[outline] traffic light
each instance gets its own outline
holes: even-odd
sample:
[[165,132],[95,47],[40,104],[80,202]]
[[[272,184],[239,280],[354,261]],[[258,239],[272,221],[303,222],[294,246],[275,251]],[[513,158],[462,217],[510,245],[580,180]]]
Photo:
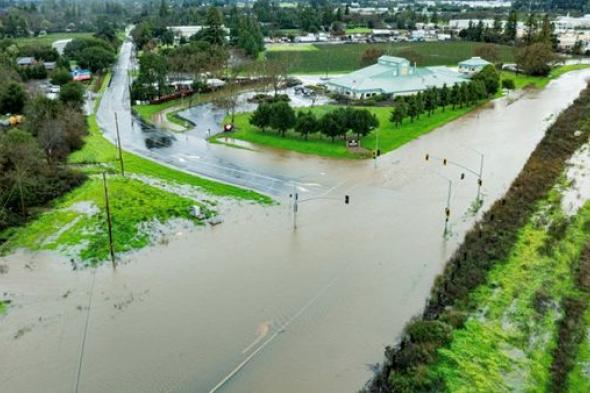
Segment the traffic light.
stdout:
[[349,204],[350,200],[350,199],[349,195],[345,195],[345,200],[344,198],[345,204]]
[[425,156],[425,160],[428,161],[429,159],[429,154],[426,154]]
[[482,178],[478,179],[478,185],[481,186],[482,186],[482,179],[480,179]]

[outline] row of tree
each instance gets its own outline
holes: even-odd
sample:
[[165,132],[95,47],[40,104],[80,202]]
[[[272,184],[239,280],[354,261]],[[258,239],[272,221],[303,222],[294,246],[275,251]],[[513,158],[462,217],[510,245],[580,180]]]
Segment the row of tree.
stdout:
[[276,131],[283,137],[288,130],[293,129],[307,140],[309,135],[319,133],[329,138],[333,141],[339,137],[345,138],[350,133],[354,135],[359,139],[367,134],[373,129],[380,125],[376,116],[366,109],[356,109],[351,107],[337,108],[318,117],[311,111],[301,111],[296,114],[294,110],[286,101],[279,100],[275,102],[264,102],[260,104],[249,120],[251,124],[263,130],[271,129]]
[[474,104],[487,97],[494,95],[498,90],[500,86],[500,78],[498,73],[493,66],[488,65],[468,82],[456,84],[449,88],[445,83],[441,88],[431,87],[424,91],[413,95],[396,97],[390,119],[396,125],[401,126],[405,118],[409,118],[412,122],[423,114],[431,115],[438,107],[444,111],[449,105],[453,108]]

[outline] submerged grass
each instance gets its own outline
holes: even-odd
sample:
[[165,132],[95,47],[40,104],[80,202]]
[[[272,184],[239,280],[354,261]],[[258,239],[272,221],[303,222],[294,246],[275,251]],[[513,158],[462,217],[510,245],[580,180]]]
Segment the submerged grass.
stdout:
[[[93,176],[82,186],[55,202],[53,208],[42,214],[34,221],[19,230],[5,243],[0,247],[0,251],[4,252],[20,248],[26,248],[32,250],[56,250],[78,260],[94,263],[107,259],[109,253],[103,182],[101,176]],[[108,183],[114,245],[115,252],[119,253],[141,248],[147,246],[152,240],[149,228],[150,224],[162,224],[177,218],[189,220],[201,223],[190,215],[190,208],[194,205],[198,205],[208,218],[213,213],[199,202],[147,185],[141,181],[114,176],[109,176]]]
[[[547,220],[554,222],[564,219],[558,202],[553,201],[554,207],[548,215],[546,206],[541,206],[537,217],[533,217],[520,232],[517,242],[508,258],[498,262],[488,275],[487,282],[472,293],[469,300],[474,309],[464,327],[455,331],[450,346],[440,350],[437,362],[431,370],[443,383],[448,392],[489,392],[510,391],[543,392],[550,391],[553,359],[552,354],[559,340],[559,330],[557,324],[563,312],[559,305],[563,299],[576,295],[577,291],[572,272],[573,268],[590,236],[585,229],[590,221],[590,204],[586,205],[569,224],[562,239],[553,241],[546,225]],[[547,253],[544,246],[548,242],[552,242],[551,251]]]

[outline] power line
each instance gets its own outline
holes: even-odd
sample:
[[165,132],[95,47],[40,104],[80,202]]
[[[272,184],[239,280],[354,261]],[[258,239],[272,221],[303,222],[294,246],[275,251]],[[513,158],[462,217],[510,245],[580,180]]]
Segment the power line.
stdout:
[[88,330],[90,313],[91,309],[94,290],[96,274],[96,266],[93,271],[93,276],[91,284],[88,304],[88,308],[87,313],[82,341],[78,367],[75,386],[74,393],[78,393],[79,389],[80,380],[83,361]]

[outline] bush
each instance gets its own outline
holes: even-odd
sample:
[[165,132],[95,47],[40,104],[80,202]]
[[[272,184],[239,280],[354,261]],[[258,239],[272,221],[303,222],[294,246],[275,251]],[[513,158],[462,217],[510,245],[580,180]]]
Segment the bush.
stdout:
[[52,72],[51,77],[51,82],[52,84],[61,86],[64,85],[69,82],[72,81],[72,77],[70,72],[67,69],[63,68],[58,68]]
[[502,82],[502,88],[506,89],[511,90],[515,89],[515,81],[512,79],[503,79]]

